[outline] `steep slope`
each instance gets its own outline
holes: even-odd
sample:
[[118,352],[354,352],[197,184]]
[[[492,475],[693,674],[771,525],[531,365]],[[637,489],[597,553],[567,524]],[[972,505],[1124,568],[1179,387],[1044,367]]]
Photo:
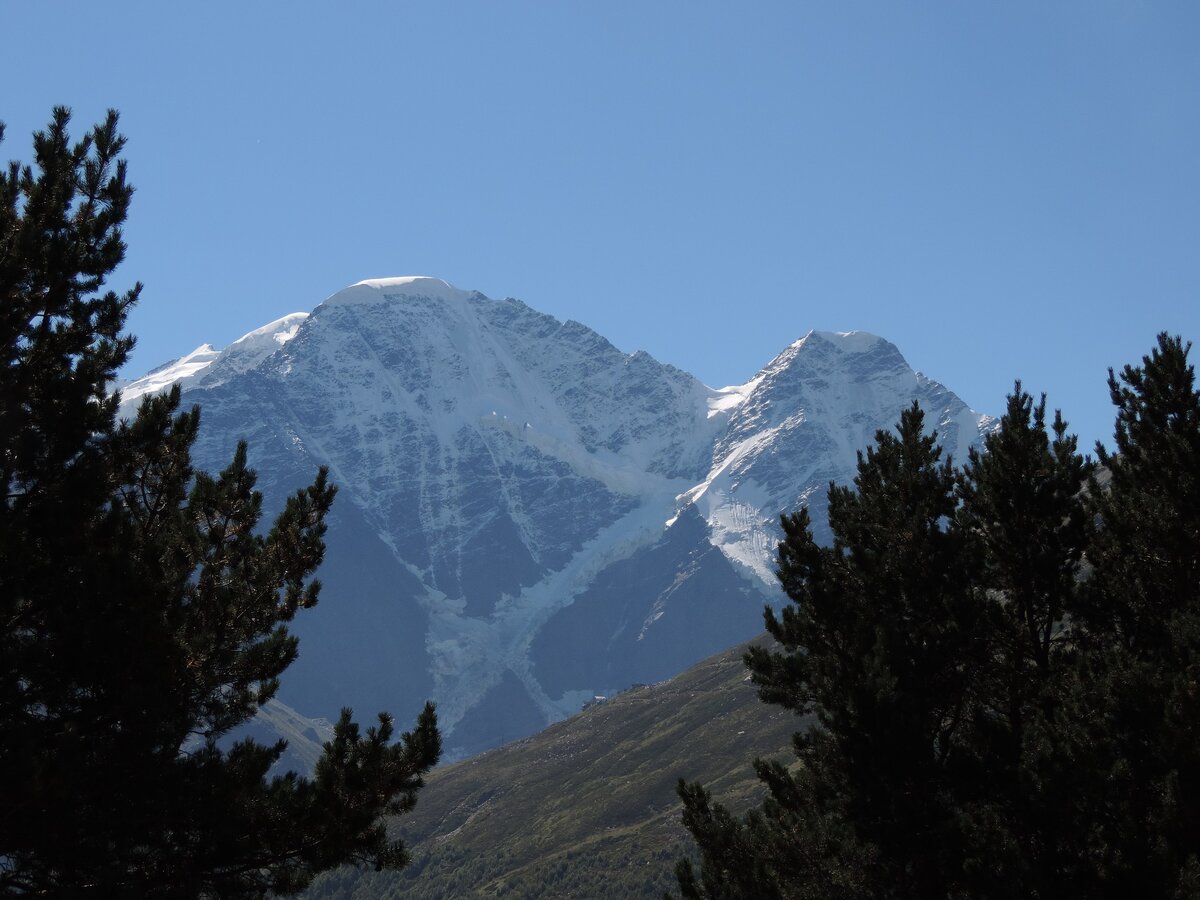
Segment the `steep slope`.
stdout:
[[790,738],[804,723],[789,712],[760,703],[741,662],[745,644],[712,657],[665,683],[637,687],[530,737],[431,773],[414,812],[400,819],[397,827],[413,854],[413,865],[399,873],[334,872],[317,880],[307,896],[327,898],[378,897],[441,898],[505,896],[519,898],[658,897],[673,885],[673,864],[688,848],[674,786],[680,777],[704,782],[722,802],[743,810],[763,796],[750,764],[755,757],[790,758]]
[[201,385],[214,386],[224,380],[255,368],[295,335],[308,314],[303,312],[293,313],[250,332],[219,352],[209,344],[204,344],[183,357],[158,367],[136,380],[118,382],[114,389],[121,391],[122,401],[119,416],[128,418],[133,416],[143,396],[160,392],[175,384],[187,389]]
[[870,335],[813,333],[794,343],[744,386],[715,390],[642,352],[626,354],[580,323],[559,321],[510,298],[499,302],[428,277],[363,281],[327,299],[310,314],[297,313],[263,327],[219,352],[208,346],[125,387],[123,411],[130,415],[140,395],[177,382],[204,413],[195,461],[208,469],[224,466],[239,438],[248,440],[267,501],[277,506],[325,464],[340,490],[330,527],[323,603],[295,621],[302,655],[287,675],[279,699],[304,715],[333,718],[345,703],[368,715],[384,707],[406,720],[428,695],[437,700],[452,759],[561,720],[593,695],[663,678],[759,629],[763,604],[780,600],[771,572],[779,513],[809,501],[820,518],[827,481],[853,477],[854,453],[916,398],[936,421],[949,451],[959,456],[988,424],[944,388],[912,371],[892,344]]
[[574,602],[551,618],[533,642],[538,678],[556,687],[587,674],[599,688],[623,685],[617,674],[635,670],[645,680],[664,677],[690,662],[695,655],[750,636],[761,624],[757,608],[780,599],[774,576],[775,548],[782,536],[778,515],[808,504],[818,539],[827,539],[826,494],[830,481],[849,483],[855,475],[857,454],[871,442],[877,430],[892,428],[901,410],[916,400],[929,413],[945,452],[960,458],[991,424],[941,385],[912,370],[892,343],[869,334],[812,332],[788,347],[747,384],[717,392],[710,399],[713,419],[728,419],[713,447],[711,466],[703,479],[678,497],[678,511],[657,543],[606,569]]
[[714,464],[704,480],[687,494],[687,500],[699,508],[713,529],[714,545],[772,585],[774,548],[780,537],[777,513],[809,505],[818,539],[829,537],[825,521],[825,496],[829,481],[850,482],[855,472],[856,454],[870,444],[877,429],[891,429],[902,410],[915,400],[926,410],[946,453],[961,457],[989,423],[941,385],[912,370],[892,343],[864,332],[836,333],[814,331],[789,346],[741,390],[745,398],[731,409],[729,425],[714,447]]

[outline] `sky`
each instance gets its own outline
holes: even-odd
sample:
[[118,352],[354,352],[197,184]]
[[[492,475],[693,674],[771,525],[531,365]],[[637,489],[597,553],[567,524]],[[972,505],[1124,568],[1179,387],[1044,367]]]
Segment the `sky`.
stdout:
[[644,350],[716,387],[746,381],[786,345],[813,329],[873,331],[896,344],[914,368],[945,384],[978,411],[999,414],[1016,377],[1063,412],[1085,447],[1111,439],[1113,415],[1105,382],[1108,367],[1139,361],[1163,329],[1200,342],[1200,3],[1188,2],[721,2],[666,0],[379,2],[35,3],[1,2],[6,40],[0,59],[0,118],[9,126],[0,159],[29,159],[30,137],[57,104],[71,106],[79,134],[113,106],[120,111],[135,199],[125,232],[130,251],[110,286],[146,285],[129,325],[140,341],[124,374],[131,377],[207,342],[218,346],[361,279],[419,273],[585,323],[625,351]]

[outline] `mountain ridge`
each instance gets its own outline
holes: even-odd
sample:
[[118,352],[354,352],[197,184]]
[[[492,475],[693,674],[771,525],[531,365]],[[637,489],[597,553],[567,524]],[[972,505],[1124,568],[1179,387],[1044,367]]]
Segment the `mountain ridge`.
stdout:
[[403,717],[430,693],[438,703],[451,759],[513,736],[504,710],[518,710],[530,730],[573,713],[593,695],[666,677],[758,630],[762,605],[782,600],[772,572],[779,513],[809,503],[821,535],[825,486],[852,478],[855,454],[915,399],[929,410],[950,453],[960,455],[991,425],[943,386],[910,369],[895,345],[867,332],[808,332],[742,385],[716,389],[642,351],[626,354],[584,324],[559,320],[512,298],[495,300],[430,277],[368,279],[333,295],[308,314],[295,313],[255,330],[220,352],[208,347],[131,384],[120,413],[130,416],[141,393],[165,389],[177,374],[186,403],[200,403],[204,421],[194,452],[198,466],[221,468],[239,439],[247,439],[269,508],[325,464],[341,490],[330,525],[322,604],[295,622],[302,655],[289,672],[279,698],[305,715],[333,718],[332,694],[367,712],[386,707]]

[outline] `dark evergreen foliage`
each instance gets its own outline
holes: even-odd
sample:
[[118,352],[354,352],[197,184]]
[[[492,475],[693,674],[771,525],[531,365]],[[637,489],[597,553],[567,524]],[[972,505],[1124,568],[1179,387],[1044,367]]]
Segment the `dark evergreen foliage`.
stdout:
[[754,649],[745,659],[764,701],[816,716],[817,727],[795,736],[796,764],[754,763],[770,797],[741,819],[712,803],[702,786],[680,784],[685,822],[700,849],[700,869],[683,860],[676,870],[684,898],[1196,896],[1200,889],[1200,412],[1187,345],[1164,334],[1142,365],[1109,377],[1116,413],[1116,455],[1097,450],[1111,481],[1103,484],[1058,415],[1048,426],[1044,398],[1037,403],[1017,385],[999,426],[958,472],[941,459],[916,407],[903,413],[896,433],[882,432],[860,462],[854,489],[830,486],[831,548],[815,545],[805,510],[785,518],[778,576],[793,603],[765,619],[781,650]]
[[324,473],[292,497],[267,533],[258,529],[262,503],[242,445],[229,466],[215,477],[192,470],[188,455],[199,426],[199,411],[179,412],[179,390],[144,402],[134,422],[115,422],[118,399],[108,389],[134,342],[121,329],[141,285],[123,294],[99,291],[125,253],[120,230],[131,199],[115,112],[76,145],[68,137],[68,111],[59,108],[47,130],[34,136],[34,166],[10,165],[0,184],[0,560],[0,893],[114,896],[249,896],[297,891],[317,872],[348,862],[397,867],[405,862],[403,846],[389,841],[380,817],[408,809],[441,748],[432,706],[397,743],[387,714],[363,733],[345,710],[313,776],[266,777],[286,745],[217,744],[275,694],[279,677],[298,653],[285,623],[318,600],[319,584],[309,579],[324,555],[324,520],[335,494]]
[[1164,333],[1140,367],[1126,366],[1119,376],[1110,371],[1108,388],[1117,411],[1114,456],[1097,447],[1100,462],[1112,473],[1107,490],[1093,490],[1090,508],[1098,525],[1087,555],[1095,571],[1076,610],[1083,653],[1083,677],[1092,690],[1085,699],[1085,713],[1104,716],[1089,743],[1102,747],[1095,776],[1105,789],[1105,803],[1088,836],[1097,871],[1109,895],[1200,896],[1200,397],[1187,356],[1191,345]]
[[1057,896],[1072,893],[1079,847],[1065,842],[1062,833],[1078,806],[1064,806],[1064,794],[1072,789],[1071,765],[1059,751],[1047,757],[1048,748],[1061,746],[1059,718],[1061,677],[1068,673],[1072,648],[1062,622],[1076,595],[1088,526],[1081,489],[1093,466],[1081,457],[1059,414],[1048,430],[1044,395],[1036,405],[1017,383],[997,430],[985,439],[985,453],[972,450],[959,482],[960,503],[953,526],[963,529],[973,543],[971,557],[985,613],[978,636],[987,651],[974,672],[970,705],[960,743],[960,763],[948,788],[958,806],[963,835],[962,884],[976,895]]

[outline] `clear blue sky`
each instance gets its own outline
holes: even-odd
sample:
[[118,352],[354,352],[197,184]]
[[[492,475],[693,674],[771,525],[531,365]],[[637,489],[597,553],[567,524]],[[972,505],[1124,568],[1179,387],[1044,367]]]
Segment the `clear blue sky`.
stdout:
[[394,2],[8,3],[2,6],[5,46],[0,58],[0,117],[10,126],[0,159],[29,158],[29,135],[58,103],[71,105],[80,131],[112,106],[121,110],[136,198],[126,236],[131,248],[116,287],[140,278],[147,288],[131,323],[141,342],[130,367],[134,375],[207,341],[219,346],[288,311],[306,310],[348,283],[369,277],[424,273],[591,325],[624,350],[644,349],[716,386],[742,381],[809,328],[873,331],[894,341],[914,366],[946,384],[978,410],[998,413],[1015,376],[1062,408],[1087,445],[1111,432],[1105,368],[1140,358],[1163,328],[1200,342],[1200,4],[1189,2],[754,3],[700,2]]

